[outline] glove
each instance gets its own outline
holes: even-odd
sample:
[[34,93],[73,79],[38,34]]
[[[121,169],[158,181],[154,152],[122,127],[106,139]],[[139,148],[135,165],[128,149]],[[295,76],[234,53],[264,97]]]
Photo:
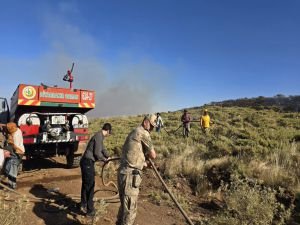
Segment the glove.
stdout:
[[104,162],[106,162],[110,160],[112,158],[110,157],[109,157],[105,159],[104,158]]

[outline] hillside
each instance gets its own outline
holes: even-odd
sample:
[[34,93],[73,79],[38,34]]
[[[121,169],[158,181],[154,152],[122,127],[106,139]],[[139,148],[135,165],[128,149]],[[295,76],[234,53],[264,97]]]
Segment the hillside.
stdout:
[[[191,215],[198,215],[192,219],[201,224],[225,224],[244,224],[240,221],[257,221],[246,224],[285,224],[297,217],[298,209],[295,205],[298,200],[297,196],[300,189],[299,183],[300,143],[300,124],[299,113],[293,112],[279,112],[268,109],[257,110],[246,107],[235,107],[207,106],[213,122],[210,134],[205,135],[200,131],[198,122],[192,122],[190,138],[184,139],[181,134],[180,123],[181,111],[160,114],[165,122],[165,129],[159,134],[153,131],[152,136],[159,157],[156,161],[161,173]],[[91,125],[94,131],[107,121],[113,124],[114,134],[106,143],[113,154],[119,154],[122,145],[128,132],[142,121],[143,116],[137,116],[113,118],[105,120],[101,119],[94,120]],[[153,190],[154,201],[162,202],[166,194],[160,190]],[[186,196],[187,189],[181,189],[183,183],[190,188],[192,197],[196,201],[193,205],[188,204],[191,196]],[[199,120],[201,109],[194,108],[189,111],[194,120]],[[198,216],[201,207],[209,209],[210,213],[206,215]]]
[[[155,164],[163,178],[195,225],[238,225],[242,224],[271,225],[278,225],[282,224],[297,225],[300,220],[300,185],[299,181],[300,173],[300,112],[283,112],[270,109],[256,109],[247,107],[206,105],[213,123],[209,134],[205,135],[199,128],[199,118],[202,113],[203,108],[190,108],[189,112],[194,121],[191,126],[190,138],[182,138],[180,123],[181,111],[161,113],[165,126],[161,133],[153,131],[151,135],[156,150],[158,154]],[[6,215],[14,214],[14,221],[22,221],[23,225],[32,224],[51,225],[86,224],[85,220],[72,206],[76,203],[81,184],[79,168],[66,170],[61,158],[30,162],[24,165],[26,171],[18,177],[18,190],[22,195],[46,198],[50,198],[49,190],[59,190],[54,193],[56,197],[65,199],[48,208],[47,204],[38,201],[27,203],[21,199],[17,204],[3,200],[11,198],[5,192],[0,195],[0,205],[1,225],[18,224],[18,222],[7,223]],[[147,169],[144,174],[137,218],[137,224],[170,225],[184,225],[184,219],[176,208],[151,169]],[[113,124],[113,135],[104,141],[112,156],[118,156],[127,135],[130,131],[141,123],[144,115],[93,119],[90,124],[90,130],[91,134],[100,129],[105,121]],[[101,201],[97,206],[97,212],[100,219],[93,224],[113,225],[115,221],[118,208],[118,204],[105,204]],[[107,169],[105,177],[115,181],[116,164],[112,164]],[[96,182],[96,187],[110,196],[114,193],[102,185],[98,176]],[[73,194],[73,198],[66,198],[69,194]]]
[[272,109],[277,111],[294,112],[299,112],[300,110],[300,96],[286,96],[279,94],[273,97],[266,97],[260,96],[256,98],[245,98],[233,100],[229,100],[218,102],[212,102],[207,105],[216,105],[226,107],[232,107],[236,106],[241,107],[249,107],[260,110],[261,109]]

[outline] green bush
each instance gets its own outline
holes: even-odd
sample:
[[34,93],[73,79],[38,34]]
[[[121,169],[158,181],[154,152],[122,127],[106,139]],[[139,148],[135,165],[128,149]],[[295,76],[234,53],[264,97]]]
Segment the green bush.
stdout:
[[219,225],[230,225],[234,224],[241,225],[269,225],[273,224],[280,225],[285,224],[290,215],[290,209],[285,209],[284,206],[277,202],[276,195],[276,191],[270,188],[266,188],[255,182],[251,181],[247,179],[241,179],[236,176],[233,176],[230,185],[222,185],[222,190],[224,193],[224,199],[226,204],[226,208],[219,213],[208,222],[208,224]]

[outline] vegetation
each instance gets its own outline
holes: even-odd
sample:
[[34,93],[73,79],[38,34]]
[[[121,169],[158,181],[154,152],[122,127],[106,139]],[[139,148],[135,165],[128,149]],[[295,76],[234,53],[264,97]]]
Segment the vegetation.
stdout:
[[[294,206],[298,199],[300,188],[299,181],[300,169],[300,121],[298,112],[283,112],[272,109],[257,109],[237,106],[225,107],[214,105],[206,106],[213,122],[210,132],[204,136],[199,127],[199,122],[192,122],[190,137],[185,139],[181,136],[180,121],[181,111],[161,113],[165,123],[165,128],[159,134],[154,131],[151,135],[158,155],[156,162],[164,178],[170,181],[178,178],[186,182],[199,203],[205,199],[213,200],[218,198],[224,205],[220,205],[220,210],[213,211],[214,216],[199,220],[198,223],[217,224],[285,224],[293,220],[298,212]],[[114,135],[106,141],[106,145],[112,154],[119,155],[128,132],[142,122],[143,116],[139,116],[119,117],[93,120],[91,124],[92,132],[98,130],[104,122],[112,122]],[[163,192],[155,191],[149,195],[157,205],[168,199]],[[188,110],[195,121],[199,121],[203,108],[193,108]],[[192,213],[197,213],[197,204],[184,204]],[[183,196],[188,197],[183,193],[176,192],[182,203],[187,202]]]
[[285,224],[289,217],[290,216],[291,208],[285,210],[282,206],[278,201],[276,197],[277,192],[273,189],[265,187],[258,183],[251,181],[247,179],[243,179],[243,180],[236,176],[233,176],[230,185],[226,184],[227,185],[222,184],[221,188],[224,193],[224,200],[226,204],[226,208],[224,209],[210,220],[208,224],[214,224],[219,225],[223,224],[250,225],[281,224]]
[[281,94],[277,94],[276,96],[272,97],[266,97],[260,96],[256,98],[245,98],[234,100],[228,100],[220,102],[212,102],[211,105],[217,105],[225,107],[239,106],[240,107],[251,107],[259,110],[264,109],[272,109],[278,111],[282,111],[299,112],[300,110],[300,96],[285,96]]
[[[153,131],[151,135],[158,157],[155,161],[159,168],[162,175],[182,205],[193,217],[194,224],[217,225],[229,224],[256,225],[267,225],[296,224],[300,217],[300,129],[300,117],[299,112],[283,111],[275,107],[242,107],[232,104],[227,107],[217,104],[206,105],[212,121],[212,125],[209,134],[203,134],[199,127],[199,119],[204,107],[188,109],[193,119],[189,138],[183,138],[180,119],[182,111],[169,112],[161,113],[165,126],[160,133]],[[113,127],[113,137],[104,140],[108,149],[112,155],[119,156],[127,134],[143,121],[143,115],[134,116],[105,118],[91,120],[89,132],[93,133],[101,129],[104,122],[110,122]],[[0,191],[0,225],[19,224],[26,204],[21,198],[19,204],[4,201],[5,193]],[[156,204],[171,204],[169,196],[161,190],[154,190],[149,193],[149,198]],[[97,218],[105,213],[107,205],[101,202],[97,206],[97,216],[93,223],[97,223]],[[209,212],[206,218],[199,208],[203,206],[203,202],[207,203]],[[106,177],[112,176],[107,172]],[[110,168],[115,172],[116,168]]]

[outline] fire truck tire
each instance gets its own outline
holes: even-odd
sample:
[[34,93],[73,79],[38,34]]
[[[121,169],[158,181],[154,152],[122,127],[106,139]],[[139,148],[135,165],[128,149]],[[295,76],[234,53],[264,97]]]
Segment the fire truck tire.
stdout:
[[67,167],[70,168],[75,168],[80,166],[81,155],[76,155],[76,156],[73,154],[68,154],[66,157],[67,163]]

